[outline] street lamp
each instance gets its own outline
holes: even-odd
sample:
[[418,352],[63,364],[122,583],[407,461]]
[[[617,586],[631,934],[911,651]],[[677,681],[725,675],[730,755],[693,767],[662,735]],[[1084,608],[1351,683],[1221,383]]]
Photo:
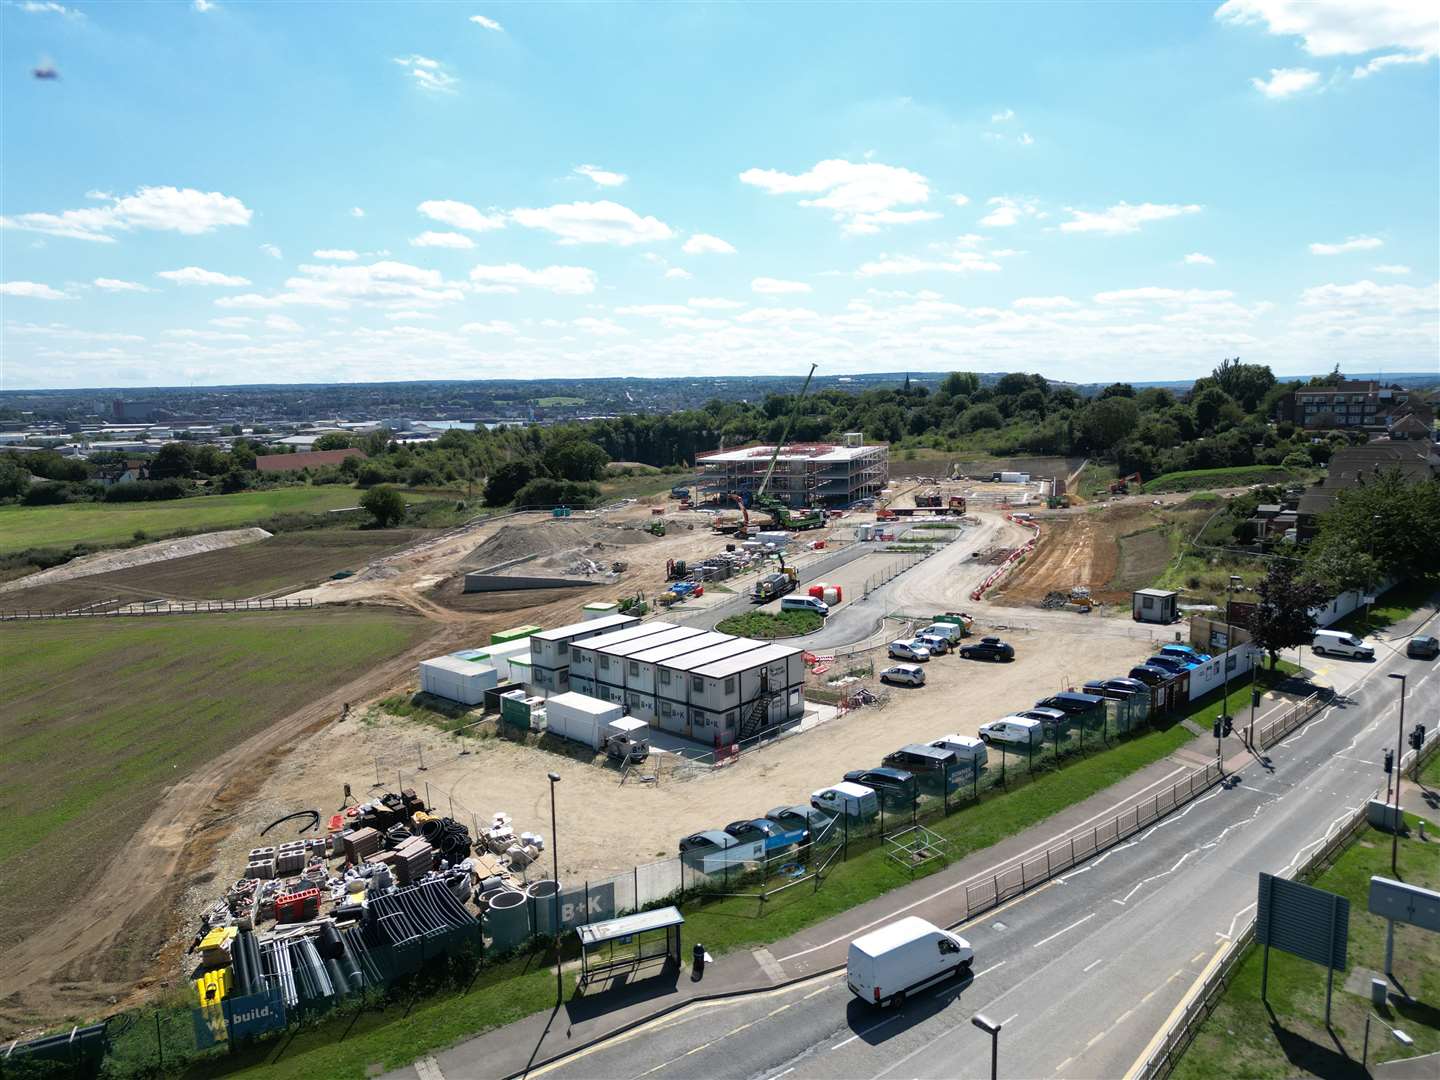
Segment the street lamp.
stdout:
[[557,1006],[563,999],[563,989],[560,922],[558,856],[558,833],[556,823],[556,805],[555,786],[562,779],[558,773],[548,772],[548,778],[550,785],[552,828],[552,860],[555,888],[552,898],[553,909],[552,914],[552,926],[555,937],[557,993]]
[[992,1045],[991,1066],[991,1080],[998,1080],[998,1038],[1002,1025],[989,1019],[983,1014],[976,1013],[972,1018],[972,1023],[977,1027],[991,1036]]
[[1406,674],[1402,672],[1391,672],[1389,677],[1399,680],[1401,685],[1400,695],[1399,724],[1397,735],[1397,746],[1394,764],[1394,808],[1395,814],[1392,823],[1392,874],[1398,878],[1398,835],[1403,823],[1400,807],[1400,793],[1403,753],[1404,729],[1404,710],[1406,687]]
[[1233,591],[1242,586],[1242,577],[1231,574],[1228,579],[1226,593],[1226,627],[1225,652],[1222,656],[1224,687],[1221,712],[1217,729],[1217,764],[1223,771],[1223,735],[1225,722],[1228,717],[1228,690],[1230,678],[1230,660],[1233,647],[1233,633],[1231,616],[1232,596]]

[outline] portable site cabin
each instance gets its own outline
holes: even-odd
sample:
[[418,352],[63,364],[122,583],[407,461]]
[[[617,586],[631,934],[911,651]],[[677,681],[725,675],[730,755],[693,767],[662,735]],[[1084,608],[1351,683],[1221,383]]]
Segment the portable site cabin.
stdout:
[[620,605],[618,601],[595,601],[582,605],[582,612],[584,620],[593,620],[619,613]]
[[488,664],[494,668],[499,682],[513,681],[509,663],[514,659],[529,660],[529,642],[524,639],[515,639],[507,642],[457,651],[450,655],[463,660]]
[[470,660],[455,656],[441,656],[423,662],[419,665],[420,691],[467,705],[483,703],[485,691],[494,688],[498,682],[496,669],[484,661]]
[[596,658],[595,695],[605,700],[618,703],[625,703],[630,677],[639,677],[639,663],[632,658],[637,654],[667,644],[680,643],[705,634],[703,629],[692,627],[671,627],[660,633],[614,645],[599,650]]
[[[657,674],[659,665],[667,661],[676,660],[720,644],[735,640],[734,636],[711,631],[686,638],[653,645],[645,650],[629,655],[626,672],[626,707],[630,714],[654,723],[659,715],[657,692]],[[633,671],[628,665],[634,665]]]
[[624,717],[621,707],[575,692],[566,692],[546,699],[546,728],[549,733],[581,743],[597,751],[604,745],[607,725]]
[[1134,620],[1151,623],[1170,624],[1178,619],[1178,592],[1170,590],[1147,588],[1134,591],[1132,595],[1132,615]]
[[690,670],[690,719],[693,730],[715,737],[717,744],[726,744],[748,738],[768,728],[803,715],[803,692],[805,673],[802,651],[789,646],[770,644]]
[[731,638],[726,641],[660,662],[655,667],[655,726],[661,729],[714,744],[714,735],[703,728],[697,731],[691,725],[690,702],[690,672],[699,667],[763,647],[764,643],[749,638]]
[[530,636],[531,686],[548,694],[564,692],[568,689],[568,673],[571,645],[574,641],[587,639],[637,624],[639,620],[634,616],[612,615],[537,632]]
[[[593,683],[598,675],[599,653],[632,641],[646,640],[656,635],[675,629],[674,624],[658,621],[640,623],[571,643],[569,664],[572,687],[580,692],[593,695]],[[588,689],[576,684],[576,680],[583,682]]]

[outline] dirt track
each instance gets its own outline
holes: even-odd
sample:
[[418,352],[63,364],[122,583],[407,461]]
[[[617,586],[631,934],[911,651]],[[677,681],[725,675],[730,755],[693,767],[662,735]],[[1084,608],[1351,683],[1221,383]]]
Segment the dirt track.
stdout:
[[1098,510],[1066,514],[1041,515],[1036,519],[1041,529],[1041,538],[1034,553],[996,590],[995,599],[1004,604],[1037,604],[1051,591],[1067,591],[1076,586],[1087,586],[1096,600],[1108,603],[1129,603],[1129,592],[1110,588],[1120,572],[1120,538],[1158,524],[1159,520],[1148,505],[1136,503]]

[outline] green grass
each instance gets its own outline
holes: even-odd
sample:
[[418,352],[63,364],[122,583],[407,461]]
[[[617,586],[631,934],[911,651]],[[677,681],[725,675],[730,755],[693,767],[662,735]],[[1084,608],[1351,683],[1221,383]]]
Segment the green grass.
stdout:
[[825,619],[818,614],[810,611],[791,610],[776,612],[753,611],[732,616],[717,623],[716,630],[721,633],[761,639],[770,639],[808,634],[820,629]]
[[1314,470],[1292,470],[1277,466],[1239,466],[1234,467],[1174,472],[1164,474],[1145,483],[1143,489],[1146,494],[1152,494],[1193,491],[1213,488],[1238,487],[1266,483],[1290,483],[1308,480]]
[[[655,473],[615,477],[601,481],[602,503],[625,498],[641,498],[668,493],[674,486],[691,487],[686,474]],[[680,502],[666,499],[669,509],[677,509]]]
[[[1368,1075],[1360,1066],[1366,1015],[1372,1012],[1366,978],[1360,995],[1344,990],[1345,973],[1335,972],[1331,1034],[1325,1030],[1325,973],[1322,967],[1271,949],[1267,997],[1274,1019],[1260,998],[1262,950],[1252,947],[1218,1005],[1172,1074],[1180,1080],[1233,1076],[1261,1078],[1311,1075],[1360,1078]],[[1411,926],[1396,926],[1395,974],[1415,1001],[1385,1006],[1383,1019],[1370,1026],[1370,1062],[1440,1051],[1440,936]],[[1366,828],[1312,884],[1350,899],[1348,972],[1358,967],[1380,972],[1384,967],[1386,923],[1366,910],[1371,875],[1390,876],[1391,836]],[[1410,833],[1399,841],[1399,867],[1405,881],[1433,889],[1440,886],[1440,863],[1433,834],[1427,844],[1418,839],[1416,818],[1407,817]],[[1388,1031],[1397,1026],[1414,1040],[1413,1048],[1401,1048]]]
[[535,405],[542,407],[577,406],[584,404],[586,399],[580,397],[566,396],[551,396],[536,399]]
[[226,495],[200,496],[161,502],[114,503],[81,503],[40,507],[0,507],[0,554],[42,547],[64,548],[79,543],[101,546],[129,543],[138,529],[153,539],[181,532],[193,532],[246,527],[280,514],[313,514],[358,505],[363,493],[354,488],[338,486],[305,486]]
[[[167,788],[254,733],[409,647],[429,629],[423,620],[384,610],[351,609],[342,611],[124,618],[0,624],[0,670],[5,671],[6,699],[0,714],[0,814],[8,825],[0,834],[0,908],[8,913],[0,931],[0,947],[12,946],[44,923],[48,910],[84,901],[85,881],[96,869],[96,852],[120,850],[157,804]],[[164,933],[163,926],[134,926],[137,939]],[[148,956],[159,941],[139,940],[136,956]]]
[[1361,607],[1335,624],[1330,628],[1363,636],[1389,627],[1409,617],[1422,607],[1429,604],[1440,585],[1440,576],[1432,575],[1427,577],[1398,584],[1377,597],[1377,602],[1366,609]]
[[[278,1063],[263,1066],[265,1076],[359,1080],[373,1064],[388,1069],[401,1068],[420,1056],[549,1007],[554,1001],[554,970],[534,969],[545,960],[540,956],[485,972],[470,993],[450,993],[425,999],[407,1011],[403,1005],[363,1016],[342,1043],[338,1033],[351,1014],[290,1041]],[[928,825],[950,841],[949,860],[955,861],[1036,824],[1172,753],[1192,737],[1179,725],[1151,731],[1070,764]],[[888,861],[882,849],[875,848],[833,865],[818,893],[804,886],[783,893],[762,907],[756,901],[730,898],[682,905],[688,941],[702,941],[713,955],[774,942],[908,883],[910,878]],[[573,992],[573,977],[566,975],[566,996]],[[248,1057],[248,1073],[261,1069]],[[218,1074],[212,1063],[204,1075]],[[273,1057],[275,1043],[265,1049]]]

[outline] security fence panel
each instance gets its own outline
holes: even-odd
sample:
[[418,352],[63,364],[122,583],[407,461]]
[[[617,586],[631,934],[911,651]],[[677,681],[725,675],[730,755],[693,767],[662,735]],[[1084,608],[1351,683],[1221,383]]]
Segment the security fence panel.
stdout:
[[560,924],[563,929],[572,929],[581,925],[614,918],[623,910],[634,910],[634,903],[617,907],[617,879],[598,882],[589,882],[584,885],[561,890],[559,895]]

